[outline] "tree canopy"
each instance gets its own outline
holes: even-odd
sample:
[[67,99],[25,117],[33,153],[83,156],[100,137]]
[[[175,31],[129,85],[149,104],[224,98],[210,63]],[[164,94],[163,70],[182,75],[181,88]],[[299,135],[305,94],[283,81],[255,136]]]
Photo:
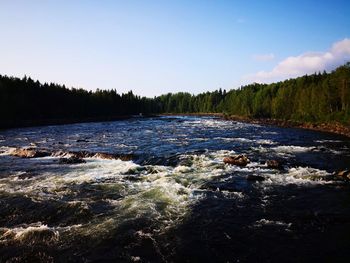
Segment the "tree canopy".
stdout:
[[340,67],[330,73],[317,73],[270,84],[258,84],[256,83],[244,86],[237,89],[233,89],[228,92],[219,90],[204,93],[194,96],[187,93],[168,94],[156,98],[162,106],[160,112],[177,113],[194,113],[198,112],[205,113],[209,112],[224,113],[248,117],[259,118],[271,118],[289,120],[317,122],[337,121],[349,123],[350,119],[350,62]]
[[316,122],[339,121],[345,123],[350,123],[350,63],[348,63],[329,73],[317,73],[270,84],[252,84],[228,91],[220,89],[212,92],[207,92],[195,95],[189,93],[181,92],[174,94],[170,93],[153,98],[140,97],[130,92],[123,94],[118,94],[116,90],[97,90],[93,92],[82,89],[69,88],[53,83],[41,83],[26,76],[21,79],[0,75],[0,119],[2,127],[21,125],[21,122],[33,120],[62,119],[109,118],[136,114],[140,113],[147,114],[170,113],[222,113],[257,118],[270,118]]

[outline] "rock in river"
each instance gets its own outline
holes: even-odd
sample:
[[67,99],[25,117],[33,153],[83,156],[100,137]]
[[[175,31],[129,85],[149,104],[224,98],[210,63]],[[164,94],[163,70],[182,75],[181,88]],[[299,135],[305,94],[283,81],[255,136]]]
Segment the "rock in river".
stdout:
[[248,175],[247,177],[247,181],[263,181],[266,179],[262,176],[256,175]]
[[232,156],[226,157],[223,159],[223,162],[228,164],[240,166],[245,166],[250,162],[248,158],[244,155],[236,155]]
[[[125,154],[109,153],[99,152],[79,151],[73,151],[69,152],[66,152],[72,156],[80,159],[85,158],[95,158],[111,160],[115,159],[119,159],[123,161],[129,161],[133,159],[135,155],[131,154]],[[55,156],[64,155],[65,153],[60,152],[57,154],[55,154]]]
[[343,170],[341,171],[337,172],[336,171],[335,176],[341,179],[349,181],[350,179],[350,170]]
[[98,158],[111,160],[115,159],[119,159],[123,161],[128,161],[132,160],[134,156],[131,154],[115,154],[99,152],[99,153],[94,154],[93,157]]
[[60,164],[75,164],[86,163],[86,161],[84,159],[76,157],[77,156],[73,156],[69,158],[60,158],[59,161]]
[[277,169],[282,169],[283,167],[281,162],[277,160],[269,160],[265,162],[267,163],[266,164],[268,168]]
[[23,158],[33,158],[49,156],[50,154],[48,151],[35,149],[36,148],[18,148],[13,151],[12,151],[11,155]]

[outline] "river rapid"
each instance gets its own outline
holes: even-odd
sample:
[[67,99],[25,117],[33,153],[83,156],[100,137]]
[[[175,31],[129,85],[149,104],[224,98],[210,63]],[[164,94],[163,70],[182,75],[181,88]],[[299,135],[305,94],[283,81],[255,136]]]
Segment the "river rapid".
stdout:
[[[0,131],[0,262],[260,262],[350,262],[350,182],[332,177],[333,172],[350,168],[350,138],[331,134],[305,130],[226,121],[211,117],[165,117],[116,121],[13,129]],[[94,153],[109,153],[133,156],[130,160],[100,158],[96,155],[84,158],[84,163],[73,164],[60,162],[61,158],[79,151]],[[15,149],[25,147],[46,149],[55,154],[36,158],[22,158],[10,155]],[[245,167],[225,164],[222,159],[235,154],[245,154],[251,162]],[[281,169],[268,168],[266,160],[277,160],[283,165]],[[259,176],[260,180],[246,180],[253,175]]]

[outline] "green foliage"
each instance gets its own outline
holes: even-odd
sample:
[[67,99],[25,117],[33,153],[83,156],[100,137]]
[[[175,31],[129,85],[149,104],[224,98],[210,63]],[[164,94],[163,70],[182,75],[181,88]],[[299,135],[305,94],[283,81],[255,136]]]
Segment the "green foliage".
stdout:
[[12,123],[20,123],[27,120],[58,119],[72,119],[106,117],[114,117],[142,113],[146,114],[157,113],[223,113],[258,118],[271,118],[302,121],[322,122],[334,120],[349,124],[350,120],[350,62],[329,73],[318,73],[267,85],[254,83],[228,92],[220,90],[193,95],[189,93],[180,92],[175,94],[170,93],[153,98],[139,97],[130,92],[120,95],[114,90],[98,90],[94,92],[78,89],[68,89],[63,85],[48,83],[43,84],[26,77],[22,79],[4,76],[0,76],[0,118],[1,124]]
[[228,92],[217,91],[204,93],[194,96],[186,93],[186,106],[190,100],[189,106],[184,109],[178,106],[183,105],[184,93],[170,94],[158,97],[161,105],[161,112],[176,113],[185,113],[189,112],[196,113],[220,112],[222,113],[257,118],[270,118],[301,121],[321,122],[334,121],[339,121],[345,123],[350,123],[350,62],[329,73],[318,73],[267,85],[254,83]]
[[42,84],[37,81],[35,82],[30,78],[25,77],[22,79],[4,76],[0,76],[0,126],[15,125],[20,125],[24,122],[34,120],[55,120],[64,119],[68,120],[73,119],[99,118],[100,117],[107,118],[141,113],[149,113],[158,111],[155,106],[152,99],[135,96],[131,91],[125,94],[120,95],[114,90],[98,90],[93,92],[82,89],[68,89],[64,86],[51,83],[46,83]]

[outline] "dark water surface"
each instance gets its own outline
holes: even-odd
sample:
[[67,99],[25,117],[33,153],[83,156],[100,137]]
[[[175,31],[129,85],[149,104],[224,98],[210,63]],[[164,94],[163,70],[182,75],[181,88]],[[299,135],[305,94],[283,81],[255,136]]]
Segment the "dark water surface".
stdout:
[[[332,179],[331,174],[335,171],[350,168],[350,139],[336,135],[304,130],[255,125],[204,117],[164,117],[160,118],[15,129],[0,131],[0,262],[218,262],[350,262],[350,183]],[[69,156],[68,151],[80,151],[134,154],[135,158],[130,161],[85,158],[86,163],[76,164],[59,164],[59,157]],[[32,146],[61,152],[60,156],[24,159],[9,155],[14,148]],[[246,154],[251,161],[245,168],[223,164],[223,158],[233,154]],[[264,162],[271,159],[281,160],[284,170],[269,169]],[[246,179],[250,174],[264,177],[265,181],[251,181]]]

